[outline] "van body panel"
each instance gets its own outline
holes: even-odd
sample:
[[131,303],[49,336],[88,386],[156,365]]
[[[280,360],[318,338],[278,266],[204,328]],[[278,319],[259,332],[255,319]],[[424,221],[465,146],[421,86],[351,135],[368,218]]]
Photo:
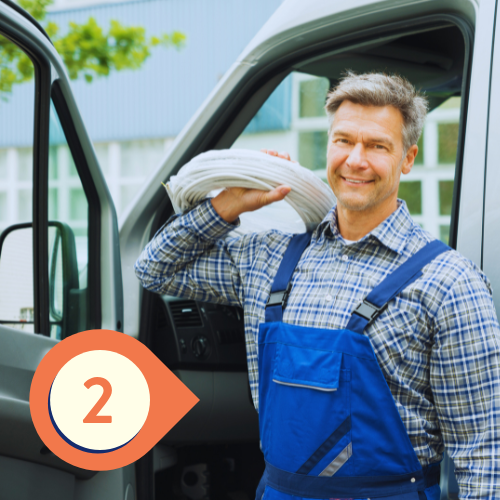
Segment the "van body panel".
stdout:
[[472,56],[472,70],[469,94],[469,103],[467,113],[464,156],[462,174],[462,188],[460,194],[460,204],[458,222],[458,229],[457,250],[481,267],[482,263],[484,192],[488,122],[489,116],[492,52],[492,43],[494,36],[496,9],[496,1],[482,2],[475,30],[474,50]]
[[416,1],[386,0],[381,2],[376,0],[358,0],[350,2],[325,2],[321,0],[306,2],[299,0],[285,0],[268,21],[239,56],[238,61],[250,63],[250,64],[272,62],[279,58],[294,52],[300,52],[304,46],[322,42],[327,38],[331,39],[340,36],[401,20],[408,20],[416,17],[438,13],[452,13],[460,15],[474,25],[478,4],[471,0],[428,0]]
[[[500,263],[498,250],[500,246],[500,198],[499,194],[500,178],[500,170],[498,150],[498,139],[500,132],[500,94],[491,90],[499,88],[500,82],[500,38],[497,33],[493,50],[491,76],[490,99],[490,108],[488,124],[487,153],[486,170],[484,184],[485,188],[484,211],[484,234],[482,260],[482,268],[492,285],[493,289],[493,297],[497,311],[500,311]],[[499,24],[497,14],[497,30]],[[477,231],[473,237],[477,239]],[[479,170],[479,164],[476,169]]]

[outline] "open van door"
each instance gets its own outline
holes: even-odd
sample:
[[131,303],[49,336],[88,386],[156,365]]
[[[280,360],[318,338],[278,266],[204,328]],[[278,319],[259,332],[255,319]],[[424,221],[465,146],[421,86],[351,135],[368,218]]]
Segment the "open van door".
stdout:
[[33,78],[29,83],[15,86],[11,92],[2,91],[0,103],[0,421],[0,497],[15,500],[46,499],[57,500],[101,498],[127,500],[135,499],[135,479],[133,466],[108,472],[82,470],[65,463],[47,449],[36,433],[30,414],[29,399],[31,381],[38,364],[47,352],[62,339],[80,331],[102,328],[121,331],[123,327],[122,288],[116,212],[74,100],[63,63],[45,33],[30,16],[10,1],[0,1],[0,41],[3,54],[19,54],[17,59],[2,60],[2,68],[11,67],[18,60]]

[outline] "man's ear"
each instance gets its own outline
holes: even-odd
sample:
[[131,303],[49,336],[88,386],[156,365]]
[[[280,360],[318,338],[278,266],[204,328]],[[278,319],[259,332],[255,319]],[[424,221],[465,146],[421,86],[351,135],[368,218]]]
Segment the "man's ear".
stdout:
[[403,174],[409,174],[414,164],[415,159],[418,153],[418,146],[414,143],[407,151],[405,158],[403,162],[402,170],[401,170]]

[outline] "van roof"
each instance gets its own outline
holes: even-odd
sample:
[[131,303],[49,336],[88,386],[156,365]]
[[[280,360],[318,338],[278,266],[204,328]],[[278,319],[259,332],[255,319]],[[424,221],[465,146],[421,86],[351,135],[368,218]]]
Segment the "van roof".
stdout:
[[461,3],[454,0],[351,0],[347,2],[343,0],[285,0],[256,35],[238,58],[239,62],[254,64],[258,61],[272,60],[294,47],[298,49],[324,37],[326,30],[331,38],[356,30],[379,26],[393,21],[445,11],[458,13],[467,18],[474,24],[476,11],[480,0],[465,0]]

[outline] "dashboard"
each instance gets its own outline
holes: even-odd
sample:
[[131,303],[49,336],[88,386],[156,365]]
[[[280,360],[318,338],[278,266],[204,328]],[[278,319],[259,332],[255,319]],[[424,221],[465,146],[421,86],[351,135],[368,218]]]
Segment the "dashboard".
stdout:
[[237,307],[187,300],[165,295],[154,295],[151,343],[151,351],[200,399],[194,408],[162,439],[162,443],[170,445],[251,441],[259,439],[258,416],[253,404],[249,387],[245,343],[243,310]]
[[152,351],[169,369],[191,369],[195,370],[211,368],[221,370],[247,371],[244,328],[243,310],[237,307],[180,299],[165,295],[157,295],[155,305],[156,317],[153,323],[154,333],[152,337]]

